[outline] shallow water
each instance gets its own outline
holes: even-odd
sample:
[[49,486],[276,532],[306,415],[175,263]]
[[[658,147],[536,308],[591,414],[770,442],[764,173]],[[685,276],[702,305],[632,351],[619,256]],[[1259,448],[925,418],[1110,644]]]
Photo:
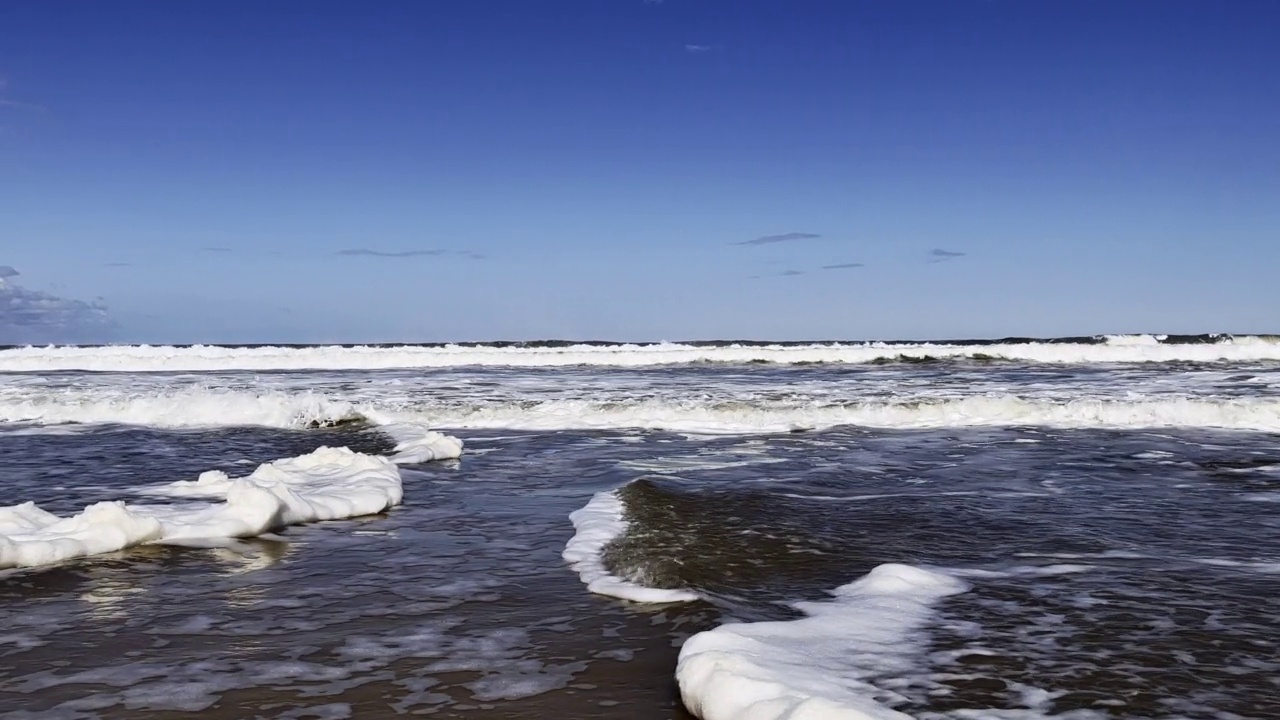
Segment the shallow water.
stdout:
[[[608,444],[609,437],[474,437],[466,462],[429,465],[406,471],[406,504],[384,515],[290,528],[269,538],[238,541],[214,549],[146,547],[42,570],[9,571],[0,592],[0,709],[43,717],[139,717],[171,710],[203,710],[212,717],[278,717],[282,709],[347,703],[352,713],[435,710],[520,716],[539,707],[582,718],[623,704],[672,709],[670,670],[682,624],[701,617],[703,628],[713,621],[707,609],[687,608],[680,619],[588,594],[558,556],[572,531],[565,517],[592,493],[625,479],[609,462],[583,462]],[[5,469],[2,483],[38,497],[51,478],[73,474],[92,480],[103,496],[125,497],[139,479],[123,469],[94,474],[96,461],[155,449],[155,463],[174,451],[194,467],[234,467],[237,461],[297,451],[311,433],[254,431],[181,434],[114,430],[75,436],[23,437],[25,452],[42,452],[56,472]],[[351,431],[350,442],[375,447],[379,439]],[[70,451],[91,442],[99,454]],[[333,442],[333,433],[317,433],[314,442]]]

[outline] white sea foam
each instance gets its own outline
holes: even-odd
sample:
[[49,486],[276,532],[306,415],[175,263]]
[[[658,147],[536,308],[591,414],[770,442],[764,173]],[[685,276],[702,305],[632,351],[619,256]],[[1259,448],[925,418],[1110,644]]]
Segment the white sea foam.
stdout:
[[911,720],[908,716],[891,708],[895,695],[871,683],[876,676],[899,676],[912,670],[918,661],[918,634],[933,614],[932,605],[943,597],[967,590],[965,583],[951,575],[900,564],[879,565],[859,581],[838,588],[832,601],[797,604],[809,616],[800,620],[730,624],[691,636],[680,652],[676,675],[686,708],[704,720],[726,720],[746,718],[753,720]]
[[[652,398],[625,390],[603,399],[542,399],[537,395],[495,401],[482,398],[438,400],[408,394],[367,394],[348,403],[310,391],[141,388],[46,390],[0,393],[0,421],[27,423],[122,423],[167,428],[183,428],[251,425],[294,429],[355,419],[369,419],[401,443],[415,442],[424,459],[456,457],[456,453],[437,439],[428,439],[423,428],[542,430],[646,428],[696,433],[773,433],[847,425],[884,428],[922,428],[1026,425],[1068,428],[1216,428],[1280,432],[1280,399],[1164,396],[1062,398],[1054,396],[1020,396],[994,393],[953,397],[906,396],[883,399],[760,398],[738,390],[721,397]],[[408,445],[397,448],[408,458]]]
[[957,577],[992,579],[997,579],[1019,577],[1046,577],[1084,573],[1097,569],[1095,565],[1085,564],[1065,564],[1015,566],[999,570],[974,569],[952,570],[952,574]]
[[1168,339],[1166,335],[1134,334],[1130,335],[1109,335],[1104,338],[1106,345],[1124,347],[1150,347],[1160,345],[1162,341]]
[[1199,558],[1192,561],[1205,565],[1223,568],[1229,568],[1262,574],[1280,574],[1280,562],[1274,561],[1243,561],[1220,558]]
[[217,501],[161,505],[126,504],[120,501],[98,503],[71,517],[62,518],[39,509],[32,502],[0,509],[0,568],[42,565],[72,558],[114,551],[144,543],[184,542],[204,538],[251,537],[291,524],[353,517],[380,512],[401,502],[402,488],[399,471],[389,459],[353,452],[347,449],[322,447],[309,454],[264,464],[247,477],[234,479],[219,471],[206,472],[196,481],[181,481],[146,490],[149,494],[180,498],[211,498]]
[[650,588],[614,575],[605,566],[602,553],[608,544],[626,533],[628,525],[624,515],[625,507],[616,490],[598,493],[582,508],[569,515],[577,533],[567,542],[562,556],[578,574],[591,592],[637,602],[655,603],[684,602],[699,599],[697,594],[687,590]]
[[1119,363],[1189,361],[1202,362],[1280,360],[1280,341],[1271,337],[1224,337],[1213,343],[1161,344],[1157,336],[1111,336],[1101,343],[1048,343],[1042,342],[979,344],[924,343],[892,344],[879,342],[794,345],[742,345],[704,346],[674,343],[565,346],[561,347],[423,346],[373,347],[369,346],[257,347],[186,346],[29,347],[0,350],[0,372],[32,372],[62,370],[149,372],[177,372],[237,370],[370,369],[453,367],[470,365],[528,367],[579,365],[637,366],[699,362],[864,363],[897,358],[954,358],[975,356],[1040,363]]
[[108,552],[159,539],[163,536],[163,527],[158,519],[134,512],[121,501],[96,503],[75,516],[62,518],[38,508],[31,502],[0,508],[0,569],[54,563],[65,559]]
[[465,444],[458,438],[431,430],[426,425],[412,422],[396,422],[387,420],[379,424],[379,430],[393,438],[397,442],[390,459],[397,464],[419,464],[433,461],[460,458]]
[[422,409],[426,420],[439,427],[543,430],[637,428],[660,429],[700,433],[766,433],[828,428],[845,425],[885,428],[922,428],[1026,425],[1071,428],[1205,427],[1280,432],[1280,399],[1212,399],[1172,398],[1124,400],[1114,399],[1060,400],[999,395],[925,400],[880,400],[801,404],[763,400],[707,404],[644,399],[625,403],[564,400],[455,408]]

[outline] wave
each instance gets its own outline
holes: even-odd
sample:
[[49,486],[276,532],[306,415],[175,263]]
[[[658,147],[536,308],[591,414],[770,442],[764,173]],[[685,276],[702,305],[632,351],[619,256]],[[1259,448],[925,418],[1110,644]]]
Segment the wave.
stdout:
[[472,344],[385,346],[272,346],[232,347],[207,345],[185,346],[57,346],[0,349],[0,372],[42,372],[76,370],[103,372],[192,372],[234,370],[316,370],[438,368],[473,366],[544,367],[583,365],[628,367],[696,363],[857,364],[919,360],[1002,360],[1035,363],[1083,364],[1100,363],[1280,361],[1280,338],[1269,336],[1216,336],[1202,342],[1170,342],[1166,336],[1134,335],[1079,339],[1069,342],[1027,340],[920,343],[867,342],[863,343],[757,344],[753,343],[557,344]]
[[364,419],[350,403],[307,392],[261,391],[241,391],[217,388],[187,387],[145,393],[106,390],[53,392],[43,395],[20,397],[0,397],[0,422],[29,422],[49,425],[63,423],[94,424],[130,424],[174,429],[228,426],[259,426],[286,429],[334,425]]
[[210,539],[251,537],[298,523],[347,518],[381,512],[402,502],[402,482],[397,466],[389,459],[354,452],[348,449],[322,447],[308,454],[261,465],[249,476],[233,479],[219,471],[206,472],[193,482],[182,481],[142,491],[148,494],[182,498],[214,498],[217,502],[158,505],[127,504],[122,501],[98,502],[72,517],[61,518],[28,502],[0,509],[0,569],[44,565],[79,557],[111,552],[146,543],[181,544]]
[[[47,426],[74,424],[122,424],[174,429],[251,426],[291,429],[329,427],[372,420],[352,403],[329,398],[312,392],[248,391],[217,388],[187,387],[129,394],[120,390],[60,391],[43,395],[19,397],[0,397],[0,422],[37,424]],[[461,440],[428,429],[419,423],[386,418],[377,429],[396,440],[393,461],[401,463],[418,463],[459,457],[463,448]]]
[[427,401],[345,402],[309,392],[255,391],[190,388],[101,397],[101,391],[54,392],[15,399],[0,397],[0,421],[56,426],[62,423],[121,423],[166,428],[185,428],[254,425],[281,428],[304,428],[358,421],[369,421],[399,440],[420,440],[425,428],[530,430],[653,429],[708,434],[776,433],[850,426],[909,429],[998,426],[1041,426],[1067,428],[1213,428],[1280,432],[1280,399],[1157,397],[1130,399],[1081,398],[1069,400],[1004,394],[934,399],[907,399],[806,402],[753,399],[736,401],[640,399],[605,402],[593,400],[556,400],[459,403]]
[[675,675],[686,707],[703,720],[726,720],[749,717],[759,720],[799,720],[837,717],[870,720],[910,720],[909,716],[890,708],[895,693],[877,687],[870,681],[875,676],[904,674],[914,668],[918,630],[933,616],[932,606],[944,597],[966,591],[966,583],[950,575],[907,565],[888,564],[877,567],[858,581],[835,589],[833,601],[796,604],[808,616],[799,620],[728,624],[693,636],[682,646]]
[[931,400],[863,401],[823,404],[791,404],[754,401],[702,404],[654,400],[607,403],[565,400],[452,408],[423,409],[418,416],[441,428],[554,430],[573,429],[655,429],[711,434],[796,432],[846,426],[898,429],[999,426],[1041,426],[1067,428],[1126,428],[1181,427],[1214,428],[1280,432],[1280,400],[1244,399],[1191,399],[1185,398],[1130,400],[1082,399],[1065,401],[1002,395]]

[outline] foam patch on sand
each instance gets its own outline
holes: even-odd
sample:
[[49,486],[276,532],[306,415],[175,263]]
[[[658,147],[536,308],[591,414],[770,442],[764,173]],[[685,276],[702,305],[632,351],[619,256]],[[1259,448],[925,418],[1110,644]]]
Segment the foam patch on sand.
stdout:
[[161,505],[126,504],[122,501],[100,502],[71,517],[59,517],[28,503],[0,508],[0,568],[46,565],[73,558],[110,552],[145,543],[185,542],[200,539],[256,536],[284,526],[308,522],[348,518],[380,512],[402,502],[402,483],[397,465],[389,459],[355,452],[348,449],[323,447],[311,453],[264,464],[247,477],[233,478],[220,471],[205,472],[195,481],[181,481],[145,490],[149,494],[175,498],[205,498],[217,501]]
[[591,592],[637,602],[654,603],[686,602],[698,599],[697,594],[687,590],[650,588],[612,574],[605,566],[603,554],[608,544],[626,533],[628,526],[625,516],[625,506],[616,491],[598,493],[582,508],[569,515],[577,533],[567,543],[562,556],[578,574]]
[[749,719],[754,720],[911,720],[890,706],[899,698],[871,682],[875,677],[904,675],[917,665],[919,632],[933,614],[932,605],[944,597],[965,591],[968,585],[951,575],[901,564],[880,565],[858,581],[835,589],[833,601],[796,604],[809,616],[800,620],[729,624],[690,637],[680,652],[676,675],[685,707],[703,720]]

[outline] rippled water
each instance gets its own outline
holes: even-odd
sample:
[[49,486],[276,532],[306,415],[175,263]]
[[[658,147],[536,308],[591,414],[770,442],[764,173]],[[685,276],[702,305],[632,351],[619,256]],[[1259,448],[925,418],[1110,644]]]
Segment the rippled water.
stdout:
[[623,490],[638,526],[611,550],[615,567],[632,569],[655,584],[703,589],[735,617],[750,620],[796,617],[786,604],[798,598],[813,599],[885,562],[946,567],[970,582],[971,591],[946,599],[930,650],[913,672],[876,679],[881,687],[901,696],[895,708],[925,718],[956,711],[1027,710],[1038,716],[1089,710],[1101,717],[1276,717],[1280,652],[1274,631],[1280,621],[1280,520],[1274,512],[1280,497],[1280,448],[1272,436],[1206,432],[1164,433],[1018,430],[897,433],[834,431],[811,437],[769,439],[770,457],[786,458],[750,478],[730,469],[686,477],[644,478]]

